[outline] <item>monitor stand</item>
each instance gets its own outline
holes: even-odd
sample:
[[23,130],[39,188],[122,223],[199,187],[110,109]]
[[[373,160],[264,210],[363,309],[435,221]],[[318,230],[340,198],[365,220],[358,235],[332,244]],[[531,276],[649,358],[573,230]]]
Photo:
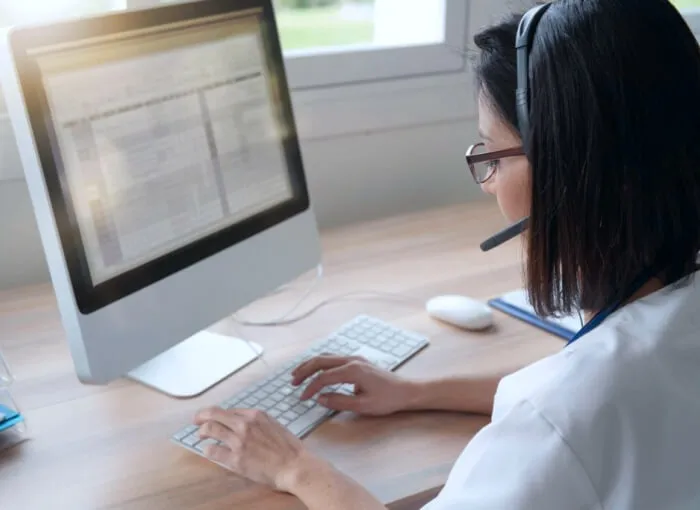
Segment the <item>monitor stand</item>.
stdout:
[[260,345],[246,342],[240,339],[205,331],[204,330],[152,359],[129,373],[128,377],[170,396],[180,398],[189,398],[197,396],[260,357],[264,349]]

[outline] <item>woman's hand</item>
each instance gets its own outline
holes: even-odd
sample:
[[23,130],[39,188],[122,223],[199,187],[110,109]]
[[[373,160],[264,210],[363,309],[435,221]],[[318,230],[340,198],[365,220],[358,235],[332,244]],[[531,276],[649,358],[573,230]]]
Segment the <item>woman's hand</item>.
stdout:
[[379,416],[391,414],[408,408],[413,397],[414,389],[411,383],[373,365],[363,358],[353,357],[343,357],[327,355],[314,358],[302,364],[294,370],[292,384],[298,386],[310,378],[315,376],[301,396],[302,401],[313,397],[326,387],[338,384],[352,384],[356,387],[354,395],[331,393],[322,394],[318,398],[319,403],[325,407],[339,411],[351,411],[359,414]]
[[300,439],[290,433],[275,420],[261,411],[247,410],[225,410],[215,407],[200,412],[195,419],[195,423],[200,426],[199,434],[202,438],[220,441],[221,445],[209,445],[204,452],[205,456],[215,462],[227,467],[237,474],[245,478],[297,496],[311,510],[387,510],[371,493],[335,469],[331,464],[309,453]]
[[279,491],[293,492],[299,477],[310,470],[316,461],[306,450],[301,440],[289,432],[278,422],[265,413],[255,410],[224,410],[218,406],[201,411],[195,418],[195,424],[200,426],[199,433],[200,437],[222,442],[220,446],[210,444],[204,453],[207,458],[228,468],[237,474],[251,481],[267,485]]

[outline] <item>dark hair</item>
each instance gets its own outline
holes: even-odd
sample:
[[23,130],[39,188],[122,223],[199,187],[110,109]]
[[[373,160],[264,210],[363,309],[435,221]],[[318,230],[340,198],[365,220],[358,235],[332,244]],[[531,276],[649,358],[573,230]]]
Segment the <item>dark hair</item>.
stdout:
[[[696,40],[678,11],[667,0],[558,0],[548,9],[537,28],[530,59],[530,144],[524,148],[532,168],[531,212],[527,242],[526,280],[530,300],[538,313],[548,315],[570,313],[579,307],[596,312],[610,304],[643,270],[663,260],[663,279],[668,285],[695,271],[700,241],[700,51]],[[515,36],[520,16],[515,16],[478,34],[474,40],[481,53],[476,66],[477,82],[494,109],[511,128],[518,132],[515,104],[516,72]]]

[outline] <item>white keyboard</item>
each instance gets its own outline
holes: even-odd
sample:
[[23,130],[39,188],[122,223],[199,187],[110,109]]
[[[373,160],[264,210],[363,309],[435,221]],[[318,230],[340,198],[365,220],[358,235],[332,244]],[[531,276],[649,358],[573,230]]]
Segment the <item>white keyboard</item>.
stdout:
[[[220,404],[221,408],[258,409],[264,411],[277,420],[296,436],[302,438],[336,413],[318,404],[315,397],[305,402],[298,400],[311,380],[298,387],[291,386],[291,372],[304,361],[325,353],[352,356],[362,356],[377,366],[390,371],[394,371],[428,345],[428,339],[415,333],[401,329],[374,318],[362,315],[357,317],[314,345],[293,361],[264,380],[252,385]],[[176,444],[201,455],[209,442],[214,444],[213,440],[200,441],[197,425],[189,425],[172,435],[172,439]],[[338,385],[324,388],[324,392],[337,392],[351,394],[355,389],[349,385]]]

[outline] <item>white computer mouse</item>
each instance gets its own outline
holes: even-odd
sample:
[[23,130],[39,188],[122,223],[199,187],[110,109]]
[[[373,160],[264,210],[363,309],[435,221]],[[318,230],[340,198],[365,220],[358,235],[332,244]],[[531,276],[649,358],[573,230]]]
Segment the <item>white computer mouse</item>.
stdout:
[[465,296],[457,295],[442,295],[430,299],[426,304],[426,312],[433,318],[460,328],[470,330],[482,330],[490,327],[493,323],[493,312],[485,303]]

